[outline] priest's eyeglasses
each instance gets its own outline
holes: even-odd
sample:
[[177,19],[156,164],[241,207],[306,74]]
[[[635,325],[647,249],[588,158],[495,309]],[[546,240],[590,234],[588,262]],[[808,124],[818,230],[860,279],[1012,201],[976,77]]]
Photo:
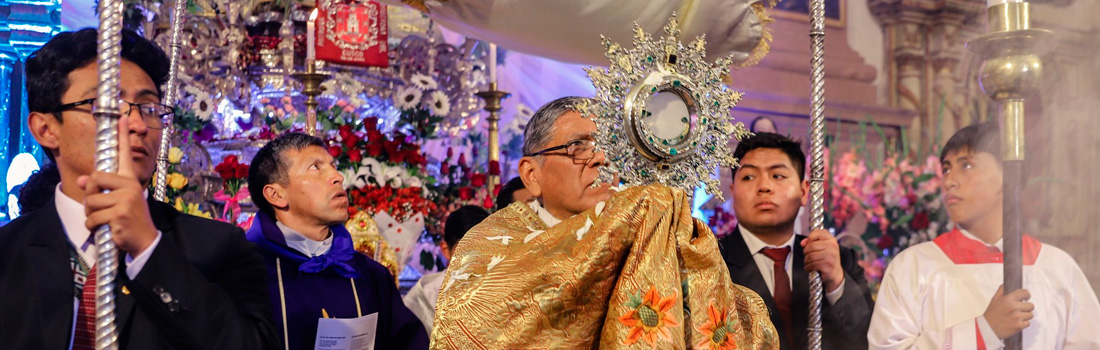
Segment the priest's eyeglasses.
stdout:
[[[596,152],[595,147],[596,142],[593,140],[574,140],[565,144],[548,148],[525,155],[525,156],[532,157],[542,155],[564,155],[576,160],[586,161],[594,158]],[[563,148],[567,152],[563,153],[548,153],[555,151],[562,150]]]
[[[119,106],[129,105],[128,109],[124,108],[124,115],[129,115],[135,106],[138,110],[148,128],[159,130],[164,128],[167,117],[173,114],[174,110],[169,106],[157,103],[132,103],[119,98]],[[92,98],[76,102],[60,105],[55,110],[56,113],[71,110],[80,106],[94,104],[96,99]]]

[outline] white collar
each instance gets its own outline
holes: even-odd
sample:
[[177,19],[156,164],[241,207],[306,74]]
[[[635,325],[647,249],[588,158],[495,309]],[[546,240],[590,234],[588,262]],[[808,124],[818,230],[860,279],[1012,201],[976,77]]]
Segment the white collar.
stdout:
[[326,254],[331,248],[334,236],[330,233],[327,238],[321,241],[316,241],[306,237],[297,231],[277,221],[276,224],[283,234],[288,247],[300,252],[308,257],[314,257]]
[[973,235],[968,231],[960,227],[959,228],[960,232],[967,238],[974,240],[988,247],[995,248],[1003,252],[1003,237],[999,239],[993,244],[989,244]]
[[786,242],[781,245],[777,246],[767,244],[750,231],[740,224],[738,224],[738,228],[750,252],[754,255],[761,252],[765,248],[780,248],[791,247],[793,251],[793,245],[795,236],[793,233]]
[[548,227],[553,227],[563,221],[557,218],[549,212],[549,211],[542,207],[538,200],[535,200],[528,203],[530,207]]
[[55,197],[55,206],[63,227],[68,238],[72,244],[81,254],[86,262],[90,263],[95,260],[96,248],[94,243],[91,238],[91,232],[85,227],[86,215],[84,205],[68,196],[61,191],[61,183],[55,187],[54,199]]
[[[97,248],[91,236],[91,232],[86,228],[85,223],[87,219],[84,204],[75,200],[61,191],[61,184],[59,183],[55,188],[54,199],[55,207],[67,237],[71,243],[78,251],[87,264],[93,264],[96,260]],[[143,193],[146,198],[149,196],[147,188]]]

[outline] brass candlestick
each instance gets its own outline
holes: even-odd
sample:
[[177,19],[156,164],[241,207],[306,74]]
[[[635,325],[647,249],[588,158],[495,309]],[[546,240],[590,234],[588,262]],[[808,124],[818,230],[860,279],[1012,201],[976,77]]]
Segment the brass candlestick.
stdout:
[[307,96],[306,107],[306,133],[313,136],[320,136],[316,129],[317,119],[317,108],[319,104],[316,97],[324,91],[320,84],[332,77],[330,75],[317,72],[314,64],[310,62],[306,64],[306,73],[297,73],[290,75],[295,79],[302,83],[303,87],[301,93]]
[[500,183],[500,175],[492,173],[491,164],[495,161],[499,168],[500,153],[499,130],[498,124],[500,119],[499,113],[503,107],[501,103],[503,99],[510,97],[510,93],[498,90],[496,82],[491,82],[488,90],[476,93],[477,96],[485,100],[484,110],[489,112],[488,120],[489,146],[489,168],[488,185],[489,195],[493,197],[495,189]]
[[[1005,295],[1022,287],[1022,243],[1019,208],[1020,190],[1024,185],[1022,176],[1024,153],[1024,100],[1038,90],[1043,68],[1039,55],[1047,51],[1053,35],[1050,31],[1030,28],[1030,5],[1026,2],[1011,1],[988,7],[988,33],[969,42],[967,47],[985,59],[979,73],[979,80],[982,90],[991,98],[1000,103],[999,110],[1002,126],[1004,152],[1003,157],[1004,180],[1003,185],[1004,216],[1003,220],[1004,288]],[[1006,350],[1021,349],[1021,333],[1005,338]]]

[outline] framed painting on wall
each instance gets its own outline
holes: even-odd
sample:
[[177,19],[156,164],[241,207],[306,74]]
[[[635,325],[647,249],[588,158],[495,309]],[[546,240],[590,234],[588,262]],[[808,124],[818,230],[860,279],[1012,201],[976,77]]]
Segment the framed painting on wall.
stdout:
[[[809,16],[810,0],[781,0],[775,7],[775,11],[770,12],[773,17],[799,20],[809,22]],[[825,12],[826,26],[843,28],[846,24],[846,0],[825,0]]]

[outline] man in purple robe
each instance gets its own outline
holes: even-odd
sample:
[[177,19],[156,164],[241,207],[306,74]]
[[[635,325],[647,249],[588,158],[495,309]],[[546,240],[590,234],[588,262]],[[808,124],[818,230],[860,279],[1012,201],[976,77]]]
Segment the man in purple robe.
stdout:
[[320,139],[300,133],[289,133],[271,141],[258,152],[250,164],[248,185],[252,200],[260,210],[247,234],[248,239],[259,246],[266,262],[272,308],[276,325],[288,350],[315,349],[320,318],[350,319],[378,317],[372,335],[376,349],[427,349],[428,339],[424,327],[412,312],[404,306],[391,274],[382,265],[355,251],[350,235],[343,225],[348,218],[348,197],[342,185],[343,177],[335,168],[333,159]]

